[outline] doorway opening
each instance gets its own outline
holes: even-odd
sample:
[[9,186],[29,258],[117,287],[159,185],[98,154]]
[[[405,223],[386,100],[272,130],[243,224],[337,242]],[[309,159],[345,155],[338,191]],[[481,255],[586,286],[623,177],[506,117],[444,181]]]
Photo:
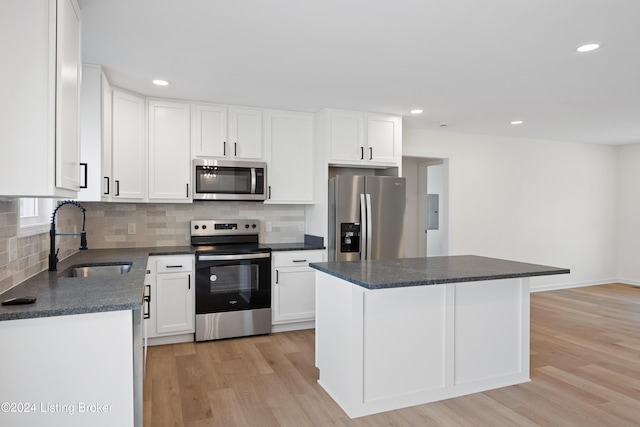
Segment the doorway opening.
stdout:
[[449,170],[450,162],[448,158],[404,156],[402,168],[403,175],[407,180],[407,204],[405,214],[405,225],[404,229],[406,257],[445,256],[449,254]]

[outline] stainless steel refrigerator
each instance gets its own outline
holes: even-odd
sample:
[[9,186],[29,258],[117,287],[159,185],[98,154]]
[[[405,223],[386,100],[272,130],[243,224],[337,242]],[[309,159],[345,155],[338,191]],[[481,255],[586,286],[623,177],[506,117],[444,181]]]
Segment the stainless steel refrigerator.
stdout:
[[329,180],[329,219],[328,258],[332,261],[347,261],[373,259],[395,259],[404,257],[403,225],[405,208],[406,188],[405,178],[380,176],[339,175]]

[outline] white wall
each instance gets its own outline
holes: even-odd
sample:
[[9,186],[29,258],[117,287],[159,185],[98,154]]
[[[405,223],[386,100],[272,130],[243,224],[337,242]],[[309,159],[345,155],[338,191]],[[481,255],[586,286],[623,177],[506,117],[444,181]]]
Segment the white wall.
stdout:
[[618,147],[611,146],[484,136],[404,128],[402,153],[406,156],[445,157],[450,158],[449,205],[449,255],[473,254],[568,268],[573,269],[570,275],[533,278],[531,287],[539,289],[609,282],[617,277]]
[[404,231],[405,257],[419,257],[419,242],[420,224],[418,214],[419,205],[418,180],[418,170],[421,159],[415,158],[403,157],[402,164],[403,175],[406,179],[406,200],[404,222]]
[[618,147],[619,161],[618,167],[619,175],[619,243],[618,274],[619,280],[628,283],[640,285],[640,156],[640,143]]

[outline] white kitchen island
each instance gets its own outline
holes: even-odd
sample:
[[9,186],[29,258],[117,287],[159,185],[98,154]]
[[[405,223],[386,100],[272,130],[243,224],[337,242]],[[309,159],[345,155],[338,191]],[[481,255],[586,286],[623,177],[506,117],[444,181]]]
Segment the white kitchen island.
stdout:
[[512,385],[529,381],[529,277],[534,276],[570,273],[565,269],[473,256],[458,256],[391,260],[317,263],[310,265],[316,269],[316,363],[320,373],[319,383],[343,409],[352,418]]

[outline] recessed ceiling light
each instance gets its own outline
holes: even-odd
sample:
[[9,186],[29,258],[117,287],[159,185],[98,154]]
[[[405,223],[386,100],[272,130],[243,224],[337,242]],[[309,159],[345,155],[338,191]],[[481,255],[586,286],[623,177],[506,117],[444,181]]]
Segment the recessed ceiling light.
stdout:
[[410,111],[412,115],[413,114],[419,114],[423,113],[423,110],[419,109],[415,109]]
[[153,80],[152,83],[159,86],[165,86],[169,85],[169,82],[165,80],[157,79],[155,80]]
[[581,53],[590,52],[595,50],[599,48],[601,46],[598,44],[593,43],[591,44],[586,44],[579,47],[576,50]]
[[523,124],[523,121],[521,120],[515,120],[510,122],[512,123],[510,124],[514,125],[518,125]]

